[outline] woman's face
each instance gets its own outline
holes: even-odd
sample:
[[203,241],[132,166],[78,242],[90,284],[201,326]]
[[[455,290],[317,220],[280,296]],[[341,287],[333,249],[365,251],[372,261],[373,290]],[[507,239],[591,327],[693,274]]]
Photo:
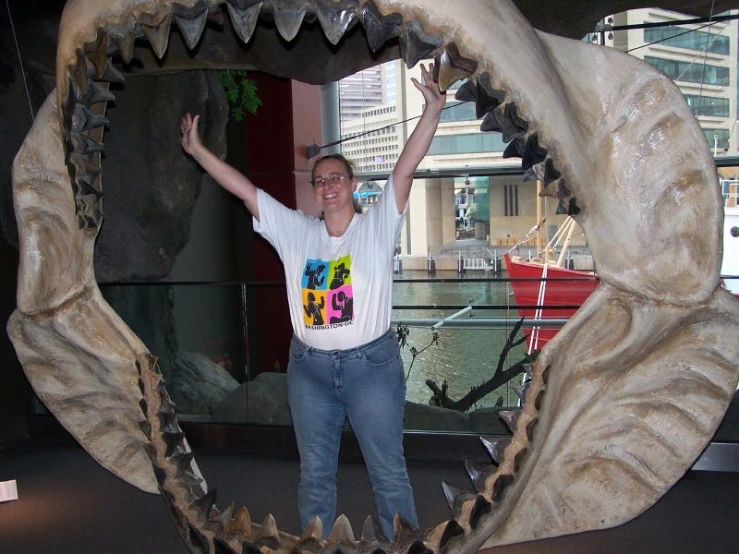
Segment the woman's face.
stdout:
[[318,162],[313,171],[313,186],[314,198],[323,211],[339,211],[349,206],[353,209],[353,193],[356,187],[356,180],[350,177],[346,167],[339,159],[326,159]]

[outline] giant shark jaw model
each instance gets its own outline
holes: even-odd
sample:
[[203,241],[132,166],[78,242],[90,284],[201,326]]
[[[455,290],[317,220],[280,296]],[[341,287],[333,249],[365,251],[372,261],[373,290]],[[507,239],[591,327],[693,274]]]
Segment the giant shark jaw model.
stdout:
[[[739,302],[719,286],[721,202],[714,163],[701,130],[674,83],[648,65],[615,51],[535,31],[508,0],[439,2],[435,0],[179,0],[69,0],[62,17],[57,58],[57,89],[42,107],[14,163],[13,183],[21,246],[17,308],[7,328],[31,384],[42,401],[100,464],[140,489],[161,494],[187,547],[193,552],[472,552],[497,545],[615,526],[632,519],[654,504],[689,468],[714,435],[739,379]],[[102,220],[101,154],[105,104],[113,99],[105,82],[122,79],[108,57],[115,47],[124,61],[131,58],[135,37],[147,36],[157,57],[165,55],[172,21],[191,49],[197,45],[208,19],[219,6],[228,13],[237,36],[246,43],[265,18],[287,42],[295,38],[304,22],[323,29],[325,55],[337,55],[350,41],[364,40],[372,53],[391,40],[409,66],[434,56],[442,88],[467,78],[457,97],[475,101],[484,131],[500,131],[510,144],[505,155],[518,157],[546,183],[545,191],[584,228],[602,284],[536,360],[522,410],[505,414],[513,437],[489,447],[492,460],[488,466],[466,464],[473,485],[468,492],[445,486],[452,518],[422,532],[397,519],[395,537],[383,538],[369,517],[358,539],[343,515],[334,522],[314,521],[301,537],[282,533],[269,515],[261,524],[252,523],[247,509],[216,506],[182,433],[152,354],[102,299],[93,275],[93,245]],[[343,68],[349,74],[366,62],[358,54],[356,66]],[[334,525],[327,541],[323,539],[323,525]]]

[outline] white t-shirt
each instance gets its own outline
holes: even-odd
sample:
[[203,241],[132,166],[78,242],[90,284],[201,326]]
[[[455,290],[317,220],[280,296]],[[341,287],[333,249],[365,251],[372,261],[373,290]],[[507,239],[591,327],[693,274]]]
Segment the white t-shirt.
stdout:
[[342,237],[329,237],[323,221],[286,207],[262,190],[258,190],[259,220],[253,219],[254,229],[275,248],[283,263],[292,325],[295,335],[307,345],[324,350],[338,350],[360,346],[380,337],[389,329],[392,309],[393,262],[396,244],[407,209],[399,215],[391,178],[389,178],[380,199],[365,214],[356,214]]

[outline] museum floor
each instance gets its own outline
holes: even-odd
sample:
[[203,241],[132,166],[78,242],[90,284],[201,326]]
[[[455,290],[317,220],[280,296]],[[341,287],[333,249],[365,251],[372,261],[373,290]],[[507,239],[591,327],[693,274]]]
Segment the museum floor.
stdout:
[[[46,441],[29,443],[0,451],[0,481],[16,479],[20,500],[0,504],[0,554],[68,553],[85,554],[177,553],[185,551],[160,498],[134,489],[100,467],[80,447],[66,443]],[[632,522],[614,529],[504,547],[496,551],[502,554],[545,553],[549,554],[600,553],[739,553],[739,474],[691,471],[653,508]],[[258,458],[253,456],[196,451],[198,462],[211,487],[218,487],[220,503],[234,502],[248,505],[255,520],[260,521],[268,511],[274,515],[280,528],[289,532],[297,532],[297,512],[294,502],[299,467],[295,459]],[[416,497],[421,524],[426,527],[449,517],[440,484],[443,479],[459,487],[468,487],[461,463],[411,460],[409,470]],[[358,526],[373,506],[369,486],[362,463],[342,462],[339,475],[339,508]]]

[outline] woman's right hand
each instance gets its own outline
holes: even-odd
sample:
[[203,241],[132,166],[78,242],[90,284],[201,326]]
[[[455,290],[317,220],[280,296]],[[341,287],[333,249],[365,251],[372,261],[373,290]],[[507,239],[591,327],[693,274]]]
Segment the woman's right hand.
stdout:
[[182,119],[180,127],[181,135],[181,144],[184,151],[194,157],[195,148],[196,149],[202,145],[198,132],[199,115],[195,115],[194,118],[188,111]]

